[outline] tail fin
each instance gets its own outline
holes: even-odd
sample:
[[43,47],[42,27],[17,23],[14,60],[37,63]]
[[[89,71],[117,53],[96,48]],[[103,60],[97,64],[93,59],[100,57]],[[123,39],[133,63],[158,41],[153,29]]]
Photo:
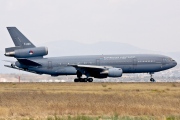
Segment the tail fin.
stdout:
[[16,27],[7,27],[7,28],[12,39],[16,47],[27,48],[33,48],[36,46],[28,40]]

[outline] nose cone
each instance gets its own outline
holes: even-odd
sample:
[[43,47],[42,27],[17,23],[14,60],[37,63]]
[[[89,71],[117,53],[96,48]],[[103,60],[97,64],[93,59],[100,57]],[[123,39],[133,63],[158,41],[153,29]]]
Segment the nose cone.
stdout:
[[178,64],[177,63],[174,59],[173,63],[173,67],[174,67]]

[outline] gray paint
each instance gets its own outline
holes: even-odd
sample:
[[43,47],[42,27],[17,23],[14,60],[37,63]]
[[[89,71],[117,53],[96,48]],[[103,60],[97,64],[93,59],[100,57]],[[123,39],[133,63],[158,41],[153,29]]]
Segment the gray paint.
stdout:
[[[108,77],[108,72],[110,72],[117,73],[120,77],[121,73],[121,72],[126,73],[152,73],[161,71],[169,69],[177,65],[176,61],[175,61],[171,58],[167,56],[162,55],[144,54],[132,54],[110,55],[99,55],[77,56],[71,56],[57,57],[53,57],[47,58],[39,57],[39,55],[31,57],[27,58],[26,59],[27,55],[25,53],[24,57],[23,54],[14,65],[16,66],[22,70],[39,74],[48,74],[53,76],[64,75],[76,75],[79,70],[81,73],[86,75],[87,77],[104,78]],[[25,38],[20,41],[16,40],[18,39],[13,39],[15,43],[16,47],[24,47],[24,45],[27,45],[26,49],[19,49],[19,51],[23,50],[23,52],[28,48],[29,50],[29,46],[32,46],[31,42]],[[9,31],[12,36],[12,34],[15,36],[19,38],[23,38],[23,35],[16,32],[17,28],[13,27],[8,27],[8,29],[14,29],[13,33]],[[37,51],[33,46],[34,52],[38,52],[39,48],[37,48]],[[36,53],[32,53],[34,54],[36,55]],[[107,74],[103,74],[106,73],[107,71]],[[28,44],[25,43],[28,42]],[[16,33],[18,34],[13,34]],[[120,69],[115,69],[118,68]],[[120,71],[115,71],[118,70]]]
[[28,40],[16,27],[7,27],[7,28],[12,39],[16,47],[17,46],[21,46],[23,48],[32,48],[36,46]]
[[[42,64],[42,66],[37,68],[35,67],[31,67],[27,66],[28,69],[34,71],[46,74],[55,75],[76,75],[76,71],[77,71],[74,67],[68,66],[72,64],[83,65],[89,65],[104,66],[110,66],[116,68],[121,68],[123,71],[123,73],[152,73],[161,71],[169,69],[177,65],[176,61],[172,60],[170,57],[161,55],[141,54],[129,54],[125,55],[99,55],[83,56],[79,56],[59,57],[46,58],[38,59],[30,59],[38,63]],[[97,60],[100,60],[100,65],[99,64],[99,62],[97,65]],[[107,57],[111,57],[110,59],[106,59]],[[132,57],[133,55],[133,58],[129,58],[127,57]],[[120,59],[123,58],[125,59]]]

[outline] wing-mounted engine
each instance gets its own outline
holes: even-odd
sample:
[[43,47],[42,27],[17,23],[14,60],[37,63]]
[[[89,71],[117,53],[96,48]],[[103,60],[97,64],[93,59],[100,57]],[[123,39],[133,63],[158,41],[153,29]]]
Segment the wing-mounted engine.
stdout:
[[123,73],[123,70],[120,68],[113,68],[109,66],[110,67],[106,66],[102,66],[86,65],[70,65],[68,66],[72,66],[76,68],[77,70],[78,71],[82,73],[80,74],[83,74],[87,76],[90,76],[96,78],[100,78],[115,77],[121,77]]
[[108,71],[108,77],[121,77],[123,72],[121,68],[110,68]]
[[6,48],[6,51],[5,56],[13,57],[18,58],[23,58],[38,57],[42,57],[48,54],[48,50],[47,47],[35,47],[33,48],[27,48],[23,49],[19,48]]
[[122,69],[120,68],[109,68],[109,69],[104,71],[99,74],[104,75],[106,75],[108,77],[121,77],[123,73]]

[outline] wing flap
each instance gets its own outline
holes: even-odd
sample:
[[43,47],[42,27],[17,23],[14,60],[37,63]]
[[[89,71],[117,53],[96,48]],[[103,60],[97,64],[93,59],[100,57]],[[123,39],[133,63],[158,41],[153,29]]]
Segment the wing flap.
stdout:
[[12,64],[15,64],[16,61],[7,60],[3,60],[4,62],[8,62]]
[[100,70],[100,71],[108,68],[109,67],[102,66],[88,65],[70,65],[68,66],[72,66],[76,68],[89,69],[95,69]]

